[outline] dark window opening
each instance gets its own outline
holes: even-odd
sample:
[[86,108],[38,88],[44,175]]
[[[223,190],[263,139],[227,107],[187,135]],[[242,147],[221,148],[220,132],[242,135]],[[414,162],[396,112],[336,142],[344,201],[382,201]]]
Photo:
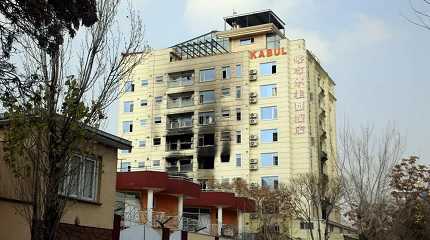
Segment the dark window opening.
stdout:
[[201,169],[214,169],[214,164],[215,160],[214,156],[199,156],[198,159],[198,168]]
[[230,154],[228,153],[222,153],[221,156],[221,162],[229,162],[230,160]]
[[154,138],[153,141],[153,145],[160,145],[161,143],[161,138],[157,137],[158,138]]
[[198,142],[198,146],[200,147],[207,146],[211,146],[215,145],[215,135],[213,134],[201,134],[203,135],[199,135]]
[[313,223],[311,222],[300,222],[300,228],[303,229],[313,229],[314,227]]
[[276,65],[272,65],[272,74],[275,74],[276,72]]
[[274,143],[276,141],[278,141],[278,133],[277,132],[273,132],[273,139]]
[[237,121],[241,121],[241,111],[242,110],[238,109],[236,111],[236,117]]

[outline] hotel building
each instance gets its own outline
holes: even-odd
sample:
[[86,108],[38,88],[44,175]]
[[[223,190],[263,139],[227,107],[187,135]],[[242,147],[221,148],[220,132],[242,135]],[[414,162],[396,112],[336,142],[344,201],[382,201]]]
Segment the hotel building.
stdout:
[[279,183],[286,182],[294,175],[313,172],[328,177],[335,174],[336,149],[335,106],[336,101],[334,89],[335,84],[316,58],[307,48],[304,39],[290,39],[286,36],[284,23],[271,9],[247,14],[225,17],[225,31],[214,31],[164,49],[154,50],[147,54],[141,64],[137,66],[129,79],[124,79],[125,93],[120,97],[119,108],[118,135],[133,142],[132,151],[124,150],[119,153],[120,166],[123,171],[136,168],[166,171],[170,174],[185,175],[198,181],[205,187],[213,181],[228,182],[235,178],[240,178],[250,183],[276,188]]

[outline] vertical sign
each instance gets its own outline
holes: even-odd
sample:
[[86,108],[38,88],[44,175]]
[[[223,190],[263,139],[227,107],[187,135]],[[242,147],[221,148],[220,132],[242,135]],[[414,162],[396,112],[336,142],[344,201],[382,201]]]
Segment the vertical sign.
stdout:
[[293,58],[293,83],[294,115],[294,126],[295,130],[294,131],[296,135],[301,135],[305,134],[306,127],[305,123],[306,119],[306,113],[305,109],[306,99],[305,93],[306,87],[306,76],[307,72],[306,67],[306,59],[305,55],[298,55]]

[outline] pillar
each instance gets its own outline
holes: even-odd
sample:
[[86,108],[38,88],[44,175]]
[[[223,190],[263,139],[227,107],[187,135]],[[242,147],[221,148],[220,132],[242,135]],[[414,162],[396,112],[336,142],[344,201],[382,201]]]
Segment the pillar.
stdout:
[[182,220],[183,212],[183,202],[184,198],[183,195],[179,195],[178,198],[178,208],[177,206],[178,212],[178,228],[182,230],[183,228],[183,218]]
[[152,215],[153,207],[153,190],[148,190],[147,193],[147,217],[149,225],[152,226],[152,217],[153,213]]
[[222,207],[218,207],[218,223],[217,221],[218,227],[218,234],[220,237],[222,232],[223,216],[223,211]]
[[243,232],[243,214],[240,209],[239,211],[238,209],[237,213],[238,225],[238,232],[240,236]]

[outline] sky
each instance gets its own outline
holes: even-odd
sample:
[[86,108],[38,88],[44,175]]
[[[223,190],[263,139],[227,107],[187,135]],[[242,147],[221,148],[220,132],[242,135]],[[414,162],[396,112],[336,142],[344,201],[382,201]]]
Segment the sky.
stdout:
[[[233,12],[242,13],[265,9],[271,9],[286,22],[286,36],[291,39],[302,38],[306,40],[307,47],[318,57],[321,63],[336,83],[337,111],[337,123],[339,127],[347,121],[355,128],[370,124],[377,129],[383,129],[388,124],[394,124],[402,134],[406,143],[405,156],[416,155],[426,162],[430,164],[430,146],[426,140],[430,138],[430,69],[428,58],[430,51],[430,30],[426,30],[411,23],[407,20],[415,18],[408,0],[247,0],[132,0],[132,3],[142,16],[145,26],[145,36],[150,46],[156,49],[169,47],[175,44],[213,30],[224,30],[223,16],[231,16]],[[104,129],[112,133],[117,133],[117,104],[112,106],[111,115]],[[410,0],[420,8],[419,0]]]

